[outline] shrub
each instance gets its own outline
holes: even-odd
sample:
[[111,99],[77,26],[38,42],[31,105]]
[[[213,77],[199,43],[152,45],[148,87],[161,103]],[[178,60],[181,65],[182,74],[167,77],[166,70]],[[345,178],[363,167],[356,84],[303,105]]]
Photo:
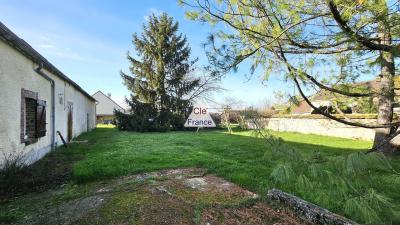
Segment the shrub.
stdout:
[[178,122],[179,118],[171,116],[173,114],[166,110],[158,112],[158,111],[152,104],[142,103],[134,99],[130,102],[131,108],[131,114],[127,114],[117,111],[114,112],[117,120],[117,126],[120,130],[135,131],[143,132],[160,131],[168,131],[171,127],[171,121],[176,127]]
[[25,160],[26,156],[20,153],[13,152],[4,156],[5,160],[0,170],[0,198],[9,198],[20,194],[32,192],[39,192],[64,184],[69,180],[71,176],[73,163],[76,157],[81,157],[81,156],[67,157],[62,153],[55,151],[46,155],[46,156],[30,165],[27,165]]
[[4,161],[2,165],[0,165],[0,196],[13,195],[19,187],[21,185],[20,176],[23,172],[26,167],[24,163],[24,158],[23,154],[18,154],[14,152],[7,154],[3,152],[4,157]]

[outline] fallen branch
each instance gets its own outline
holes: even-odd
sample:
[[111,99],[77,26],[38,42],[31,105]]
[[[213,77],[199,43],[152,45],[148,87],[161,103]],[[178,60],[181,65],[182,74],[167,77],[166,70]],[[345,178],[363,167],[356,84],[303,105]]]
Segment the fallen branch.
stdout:
[[268,191],[267,196],[268,200],[278,202],[282,204],[292,210],[295,215],[313,224],[324,225],[328,224],[331,225],[359,225],[359,224],[339,215],[338,215],[316,205],[308,202],[302,199],[282,191],[277,189],[272,189]]

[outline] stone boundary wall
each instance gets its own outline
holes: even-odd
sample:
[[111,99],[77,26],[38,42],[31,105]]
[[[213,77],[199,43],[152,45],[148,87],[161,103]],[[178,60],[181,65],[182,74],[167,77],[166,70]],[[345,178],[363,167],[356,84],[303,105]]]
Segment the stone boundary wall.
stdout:
[[[375,129],[370,129],[346,125],[341,123],[324,117],[320,115],[311,115],[293,116],[291,117],[287,115],[278,115],[280,116],[269,118],[263,118],[259,119],[259,122],[262,127],[276,131],[297,132],[307,134],[313,134],[353,139],[357,139],[373,141],[375,134]],[[359,114],[350,119],[354,121],[366,124],[372,124],[376,123],[376,119],[373,119],[369,116],[361,120]],[[392,141],[393,144],[400,146],[400,135],[395,138]],[[247,124],[249,129],[254,129],[255,127],[252,121],[248,121]]]
[[[355,139],[372,140],[374,139],[375,131],[371,129],[349,126],[333,120],[326,118],[320,117],[308,118],[304,116],[300,117],[283,117],[278,117],[266,118],[258,119],[262,127],[276,131],[297,132],[307,134],[313,134],[338,137]],[[357,119],[354,120],[363,123],[374,123],[376,119],[371,119]],[[247,126],[251,129],[255,128],[253,122],[249,121]]]

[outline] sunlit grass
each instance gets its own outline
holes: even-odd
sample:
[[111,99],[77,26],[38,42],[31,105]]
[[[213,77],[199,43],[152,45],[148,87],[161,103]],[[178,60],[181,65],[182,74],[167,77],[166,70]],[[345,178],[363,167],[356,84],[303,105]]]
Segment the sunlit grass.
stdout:
[[[110,126],[99,127],[94,131],[81,136],[82,139],[89,140],[89,146],[76,144],[72,145],[67,154],[85,154],[85,159],[76,163],[74,170],[74,179],[78,182],[84,182],[114,177],[127,174],[160,169],[190,166],[204,167],[215,173],[223,176],[254,191],[262,192],[269,188],[267,178],[272,169],[279,161],[266,164],[265,159],[265,153],[269,147],[263,139],[253,137],[250,131],[236,131],[231,135],[227,134],[225,130],[219,131],[181,132],[151,133],[120,132]],[[286,133],[274,132],[289,144],[300,150],[305,155],[310,155],[317,151],[326,156],[335,156],[347,154],[353,151],[369,149],[371,142],[313,135],[307,135],[295,133]]]
[[115,128],[115,125],[111,124],[100,124],[102,123],[98,124],[97,123],[96,128],[111,128],[109,129],[114,128]]

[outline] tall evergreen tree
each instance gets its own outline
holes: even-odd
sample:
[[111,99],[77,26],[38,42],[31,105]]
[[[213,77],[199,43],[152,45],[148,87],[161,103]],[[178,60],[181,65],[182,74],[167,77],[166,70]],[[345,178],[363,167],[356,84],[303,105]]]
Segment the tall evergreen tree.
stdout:
[[149,17],[148,22],[143,25],[143,32],[139,35],[135,33],[133,36],[133,44],[135,47],[137,57],[133,57],[128,53],[128,59],[130,63],[130,68],[131,75],[121,72],[121,75],[127,88],[132,92],[131,99],[127,101],[131,107],[131,115],[125,115],[117,113],[120,128],[126,130],[149,131],[167,130],[171,128],[178,129],[183,128],[185,116],[190,106],[189,94],[200,86],[200,78],[191,78],[196,60],[191,60],[190,57],[191,50],[184,35],[178,33],[178,22],[173,21],[173,18],[164,13],[158,17],[154,14]]

